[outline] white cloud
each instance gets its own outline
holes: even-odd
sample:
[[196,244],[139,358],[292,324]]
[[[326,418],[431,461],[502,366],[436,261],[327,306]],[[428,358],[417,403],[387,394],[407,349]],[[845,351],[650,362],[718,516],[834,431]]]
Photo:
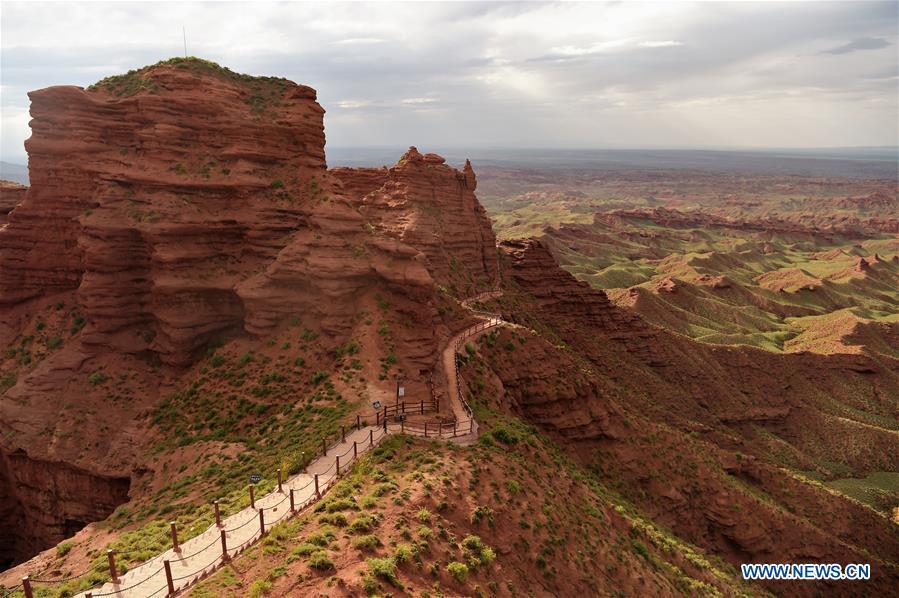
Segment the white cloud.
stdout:
[[371,106],[372,102],[364,100],[342,100],[335,103],[339,108],[346,109],[356,109],[365,108]]
[[[559,147],[716,144],[771,146],[795,143],[798,137],[824,145],[897,145],[899,102],[895,90],[899,64],[895,2],[655,3],[422,3],[418,4],[279,2],[170,2],[162,12],[155,2],[92,3],[3,2],[0,29],[2,145],[4,160],[24,161],[22,142],[29,136],[27,90],[60,84],[87,85],[104,77],[183,53],[181,27],[186,26],[189,52],[221,63],[238,72],[282,76],[316,88],[324,109],[329,146],[516,145]],[[795,119],[784,127],[786,114]]]
[[345,45],[359,45],[374,44],[383,43],[385,40],[378,38],[354,38],[342,39],[331,43]]
[[655,48],[674,47],[681,46],[684,44],[682,42],[674,40],[651,40],[640,42],[638,45],[642,47],[651,48]]

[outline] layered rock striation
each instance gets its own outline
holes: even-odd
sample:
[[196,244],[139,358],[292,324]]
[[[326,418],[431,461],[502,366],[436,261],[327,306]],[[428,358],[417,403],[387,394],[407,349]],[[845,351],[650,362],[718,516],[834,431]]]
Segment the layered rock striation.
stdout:
[[4,180],[0,180],[0,226],[4,225],[8,220],[8,216],[15,207],[22,202],[29,187],[13,182]]
[[[655,340],[657,332],[632,313],[616,307],[608,299],[604,292],[593,289],[586,283],[578,280],[560,267],[543,241],[539,239],[503,241],[500,247],[509,265],[507,275],[519,288],[534,298],[544,317],[566,336],[578,337],[586,327],[602,331],[612,340],[622,344],[625,350],[639,357],[650,365],[659,366],[663,364],[657,353]],[[507,316],[514,321],[516,315],[512,313]]]
[[498,261],[495,247],[496,241],[489,218],[475,195],[477,180],[471,164],[467,160],[462,171],[449,167],[441,156],[432,153],[422,154],[412,146],[391,169],[336,169],[331,172],[342,182],[344,188],[357,202],[369,223],[375,223],[387,235],[423,253],[426,267],[434,280],[458,298],[465,298],[499,285]]

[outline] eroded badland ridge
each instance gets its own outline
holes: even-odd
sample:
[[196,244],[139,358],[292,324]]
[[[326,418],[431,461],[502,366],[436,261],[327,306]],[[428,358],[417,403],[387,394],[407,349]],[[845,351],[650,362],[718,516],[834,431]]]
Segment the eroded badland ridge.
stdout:
[[896,398],[899,394],[895,337],[878,336],[892,350],[791,354],[701,342],[670,331],[577,279],[559,266],[553,238],[498,241],[476,194],[477,179],[470,163],[456,170],[437,155],[409,149],[392,168],[327,168],[322,110],[312,89],[283,79],[250,77],[196,59],[175,59],[88,87],[55,87],[31,93],[33,137],[27,142],[32,184],[0,227],[0,341],[4,347],[0,381],[0,558],[9,569],[0,582],[12,587],[25,572],[47,580],[87,574],[59,586],[76,592],[108,578],[105,548],[120,550],[120,567],[133,568],[167,548],[170,519],[198,533],[211,523],[208,503],[216,497],[226,513],[245,507],[247,474],[264,472],[260,490],[272,488],[275,467],[295,474],[343,424],[373,419],[372,402],[393,403],[399,379],[409,406],[439,398],[440,410],[421,421],[454,421],[441,353],[452,336],[478,320],[463,300],[492,290],[481,306],[509,323],[470,340],[457,354],[462,388],[481,426],[481,439],[467,448],[395,436],[362,460],[317,508],[273,530],[266,540],[189,591],[197,595],[358,595],[377,592],[521,595],[688,593],[756,594],[787,590],[783,584],[745,585],[734,567],[742,562],[872,562],[872,580],[863,586],[832,582],[802,585],[798,592],[885,593],[899,582],[899,538],[888,493],[874,506],[851,499],[812,478],[837,473],[861,477],[895,470],[899,452]]

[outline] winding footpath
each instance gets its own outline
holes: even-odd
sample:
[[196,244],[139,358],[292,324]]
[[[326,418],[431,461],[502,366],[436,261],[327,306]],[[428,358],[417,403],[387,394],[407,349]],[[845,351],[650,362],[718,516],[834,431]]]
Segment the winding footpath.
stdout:
[[[310,464],[305,471],[286,480],[269,494],[255,499],[254,504],[211,525],[207,530],[169,550],[118,576],[117,580],[76,595],[80,598],[120,597],[139,598],[173,596],[204,578],[262,538],[270,527],[305,510],[322,498],[356,459],[376,446],[389,434],[402,432],[415,435],[424,435],[421,430],[394,422],[354,429]],[[503,292],[495,290],[461,301],[462,306],[483,317],[481,321],[452,336],[441,352],[441,361],[456,426],[439,429],[428,436],[467,444],[477,439],[477,424],[461,390],[456,354],[467,341],[502,323],[498,316],[473,309],[472,304],[498,297]],[[33,587],[42,582],[25,578],[23,584]]]

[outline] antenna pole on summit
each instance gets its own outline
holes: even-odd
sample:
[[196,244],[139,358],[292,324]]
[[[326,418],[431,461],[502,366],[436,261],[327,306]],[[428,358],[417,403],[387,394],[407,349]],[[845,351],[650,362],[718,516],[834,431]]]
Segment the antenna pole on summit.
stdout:
[[186,35],[186,29],[183,25],[182,29],[183,33],[184,49],[184,54],[185,58],[187,58],[187,54]]

